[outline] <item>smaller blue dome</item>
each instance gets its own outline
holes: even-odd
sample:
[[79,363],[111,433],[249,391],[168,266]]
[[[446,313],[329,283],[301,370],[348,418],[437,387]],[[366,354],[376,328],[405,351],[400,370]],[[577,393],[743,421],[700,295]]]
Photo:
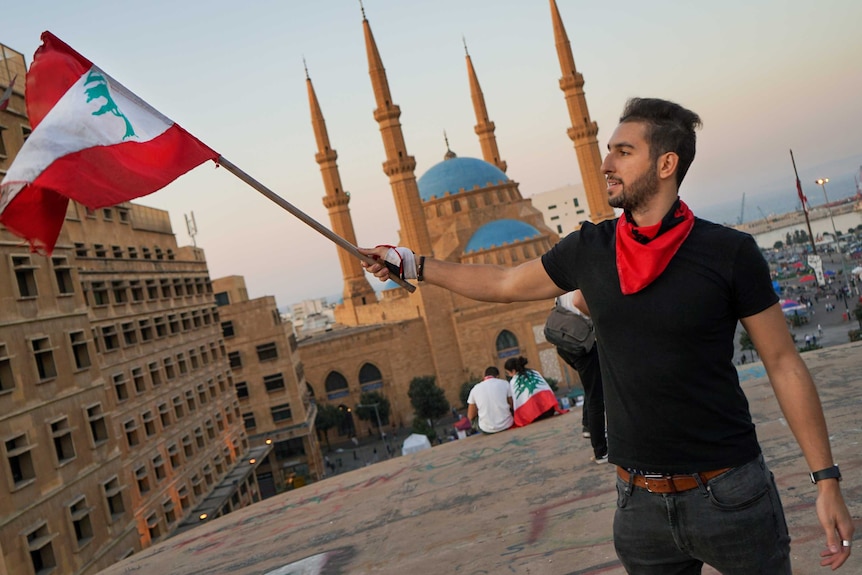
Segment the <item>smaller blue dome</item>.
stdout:
[[433,166],[418,179],[417,183],[421,199],[426,202],[434,198],[443,198],[447,193],[455,194],[462,190],[472,190],[476,187],[483,188],[511,181],[504,172],[492,164],[479,159],[466,157],[452,157]]
[[535,227],[522,221],[510,219],[502,219],[481,226],[472,236],[465,249],[465,254],[513,243],[541,235]]

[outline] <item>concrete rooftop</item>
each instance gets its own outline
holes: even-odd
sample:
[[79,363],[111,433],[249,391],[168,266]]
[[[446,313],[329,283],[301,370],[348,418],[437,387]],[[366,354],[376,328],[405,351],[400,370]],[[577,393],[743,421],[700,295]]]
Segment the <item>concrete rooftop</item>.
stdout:
[[[591,463],[589,444],[580,434],[580,409],[567,414],[492,436],[475,436],[343,474],[276,496],[171,538],[105,570],[104,575],[137,573],[183,575],[213,574],[250,575],[422,574],[457,573],[466,575],[505,574],[559,575],[624,574],[612,547],[612,520],[616,502],[614,466]],[[790,527],[795,575],[823,573],[818,557],[826,539],[813,511],[816,490],[807,479],[808,468],[777,406],[761,364],[753,363],[739,368],[767,461],[776,476]],[[862,574],[862,446],[862,342],[808,352],[803,355],[817,382],[826,413],[835,459],[844,472],[843,491],[857,525],[855,554],[839,573]]]

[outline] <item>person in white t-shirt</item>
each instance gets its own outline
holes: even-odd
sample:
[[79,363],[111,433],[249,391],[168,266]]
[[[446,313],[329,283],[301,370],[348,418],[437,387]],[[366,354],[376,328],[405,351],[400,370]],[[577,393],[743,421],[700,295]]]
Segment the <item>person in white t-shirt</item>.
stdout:
[[496,433],[510,428],[514,422],[512,411],[512,397],[509,382],[499,378],[499,370],[493,366],[489,366],[485,371],[485,378],[473,387],[467,399],[468,407],[467,417],[472,420],[478,416],[478,428],[485,433]]

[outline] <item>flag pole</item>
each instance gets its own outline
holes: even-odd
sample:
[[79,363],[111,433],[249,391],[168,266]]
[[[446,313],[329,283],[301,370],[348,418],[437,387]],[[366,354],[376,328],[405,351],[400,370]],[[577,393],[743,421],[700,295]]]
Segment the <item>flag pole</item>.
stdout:
[[812,231],[809,218],[808,209],[806,205],[807,201],[802,191],[801,184],[798,174],[792,150],[790,148],[790,154],[796,179],[797,190],[804,214],[806,222],[811,245],[814,255],[817,255],[817,250],[815,244],[815,240]]
[[[374,259],[359,252],[357,247],[333,232],[303,212],[259,182],[241,169],[221,156],[219,156],[217,163],[254,189],[302,221],[358,259],[370,265],[376,263]],[[411,293],[415,291],[416,287],[397,276],[390,274],[391,279]]]

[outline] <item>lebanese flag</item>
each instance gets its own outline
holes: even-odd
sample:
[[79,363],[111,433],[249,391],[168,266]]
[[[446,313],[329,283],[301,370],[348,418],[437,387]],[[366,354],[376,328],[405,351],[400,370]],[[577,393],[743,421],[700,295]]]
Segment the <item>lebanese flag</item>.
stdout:
[[514,412],[514,426],[519,427],[528,425],[547,412],[552,409],[559,413],[565,413],[569,410],[560,409],[556,396],[544,378],[534,370],[526,370],[525,373],[517,373],[510,381]]
[[17,77],[17,75],[12,78],[12,79],[9,85],[4,92],[0,97],[0,110],[6,110],[8,107]]
[[29,119],[33,130],[0,184],[0,223],[29,242],[33,251],[52,252],[64,220],[69,198],[93,209],[114,205],[155,192],[183,174],[207,160],[217,161],[219,154],[151,107],[51,33],[44,32],[26,80],[26,102]]

